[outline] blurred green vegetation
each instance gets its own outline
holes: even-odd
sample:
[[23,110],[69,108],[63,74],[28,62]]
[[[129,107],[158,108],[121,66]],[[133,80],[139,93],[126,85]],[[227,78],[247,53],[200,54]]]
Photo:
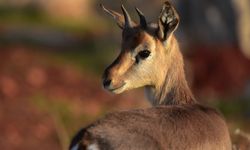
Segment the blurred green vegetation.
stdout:
[[23,7],[8,6],[4,5],[0,5],[0,18],[1,26],[15,26],[42,27],[44,28],[49,27],[58,30],[66,32],[76,33],[83,32],[81,33],[89,32],[95,28],[100,28],[100,23],[102,23],[102,26],[106,26],[105,22],[103,23],[104,22],[98,18],[100,17],[94,17],[88,20],[84,20],[80,18],[78,20],[71,18],[73,19],[67,18],[57,18],[49,16],[36,5],[27,5]]
[[[4,38],[5,37],[0,36],[0,44],[3,46],[16,44],[17,45],[24,45],[31,48],[36,49],[45,53],[50,57],[57,60],[62,63],[68,63],[76,66],[81,70],[87,70],[96,74],[100,74],[111,58],[113,58],[116,54],[113,49],[118,48],[111,43],[110,44],[110,39],[112,39],[112,36],[108,36],[109,33],[105,33],[103,30],[107,27],[107,23],[102,21],[99,16],[89,16],[92,18],[87,20],[81,19],[77,20],[68,18],[54,18],[46,14],[36,5],[31,4],[23,7],[19,7],[0,5],[0,26],[4,29],[7,27],[25,27],[24,29],[30,28],[36,30],[44,29],[49,31],[52,30],[68,35],[74,40],[78,41],[76,42],[65,46],[53,47],[48,46],[36,39],[33,39],[27,36],[21,37],[17,40],[13,40]],[[22,28],[19,30],[23,30]],[[64,43],[60,43],[63,45]]]
[[104,69],[108,64],[109,63],[111,63],[111,59],[115,57],[116,53],[114,51],[115,48],[111,45],[105,45],[107,46],[100,44],[99,46],[96,44],[90,44],[90,45],[83,48],[84,49],[79,49],[63,52],[49,52],[51,57],[61,63],[66,64],[71,64],[76,67],[80,70],[82,71],[86,71],[86,70],[99,76],[101,75]]
[[248,132],[250,132],[249,123],[250,125],[250,111],[249,113],[250,107],[250,103],[249,99],[245,98],[233,97],[235,98],[229,97],[231,98],[222,98],[215,100],[213,104],[212,105],[219,109],[221,112],[225,117],[227,121],[231,122],[232,126],[231,125],[231,130],[236,130],[237,128],[242,129]]
[[9,24],[16,23],[26,23],[24,24],[30,23],[34,23],[38,24],[42,22],[46,19],[46,17],[37,7],[30,5],[28,5],[24,7],[20,8],[12,6],[0,5],[0,12],[1,22],[5,22]]

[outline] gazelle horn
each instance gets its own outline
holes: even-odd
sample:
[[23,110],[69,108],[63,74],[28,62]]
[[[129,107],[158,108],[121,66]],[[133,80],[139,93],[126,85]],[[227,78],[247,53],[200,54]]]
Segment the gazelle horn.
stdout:
[[147,26],[147,22],[145,17],[143,13],[136,7],[137,8],[135,8],[140,18],[140,25],[144,28],[148,27]]
[[131,28],[132,26],[132,21],[127,11],[122,4],[121,7],[124,17],[125,21],[124,27],[127,28]]

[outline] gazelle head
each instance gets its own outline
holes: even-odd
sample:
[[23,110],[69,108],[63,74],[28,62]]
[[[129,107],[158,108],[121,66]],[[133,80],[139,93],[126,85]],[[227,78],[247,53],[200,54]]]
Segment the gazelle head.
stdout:
[[178,25],[179,21],[179,17],[176,11],[171,4],[167,0],[163,6],[157,23],[147,23],[147,22],[142,12],[137,8],[136,9],[140,19],[140,23],[133,22],[125,8],[121,5],[123,15],[119,14],[119,13],[112,10],[107,9],[102,5],[103,10],[110,15],[115,19],[118,25],[122,30],[122,42],[121,47],[120,54],[110,66],[105,69],[103,76],[103,84],[104,88],[112,92],[117,94],[122,92],[128,90],[145,86],[150,86],[154,87],[160,84],[165,78],[167,73],[170,66],[170,60],[172,53],[173,41],[174,39],[172,35],[176,29]]

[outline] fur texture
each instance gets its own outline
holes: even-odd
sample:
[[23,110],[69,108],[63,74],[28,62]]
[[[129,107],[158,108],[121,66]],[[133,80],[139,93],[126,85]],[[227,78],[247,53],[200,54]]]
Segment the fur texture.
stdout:
[[231,144],[226,124],[219,114],[214,109],[196,104],[192,105],[161,106],[159,106],[147,109],[141,109],[126,111],[112,113],[107,115],[102,119],[96,122],[83,130],[83,135],[81,132],[80,141],[72,142],[72,147],[77,144],[80,145],[78,150],[82,150],[93,143],[97,143],[101,150],[175,150],[231,150]]
[[[142,28],[141,25],[135,25],[130,28],[123,28],[124,21],[118,13],[104,9],[114,17],[123,30],[121,52],[117,58],[105,71],[103,76],[105,88],[114,93],[118,93],[140,87],[146,87],[146,93],[150,101],[155,106],[147,109],[141,109],[111,113],[87,127],[79,131],[77,135],[73,138],[70,148],[81,150],[91,149],[110,150],[232,150],[228,129],[225,122],[218,112],[214,109],[198,104],[193,95],[186,81],[183,66],[183,60],[182,55],[179,49],[178,43],[173,34],[179,23],[179,18],[176,11],[169,2],[165,2],[157,24],[148,24],[146,28]],[[146,50],[149,54],[146,58],[142,58],[139,53]]]

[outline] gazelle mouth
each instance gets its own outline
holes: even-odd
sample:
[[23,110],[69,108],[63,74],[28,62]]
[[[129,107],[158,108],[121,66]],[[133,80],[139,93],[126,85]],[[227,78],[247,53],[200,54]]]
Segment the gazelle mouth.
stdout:
[[125,88],[126,83],[123,83],[123,84],[117,87],[109,89],[110,92],[117,94],[122,93],[124,90],[124,86]]

